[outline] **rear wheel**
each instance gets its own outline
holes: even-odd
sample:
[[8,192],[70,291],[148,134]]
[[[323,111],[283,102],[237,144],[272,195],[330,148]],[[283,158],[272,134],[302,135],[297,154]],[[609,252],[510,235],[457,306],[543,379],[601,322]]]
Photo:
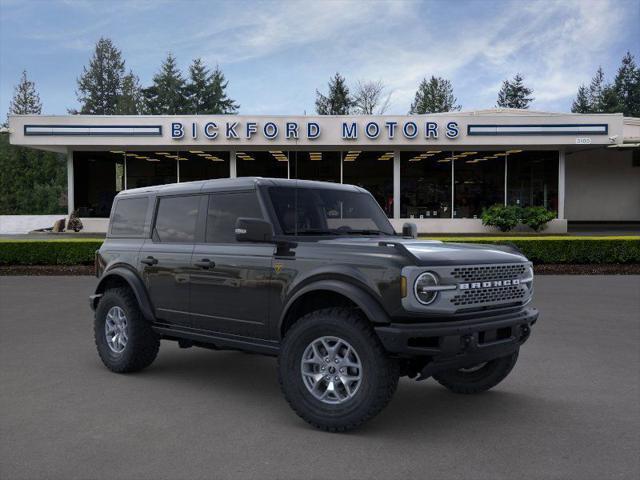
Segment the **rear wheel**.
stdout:
[[397,386],[399,375],[397,362],[388,357],[367,321],[356,311],[344,308],[330,308],[312,312],[299,319],[286,334],[279,357],[279,378],[281,387],[286,399],[297,414],[311,425],[324,430],[335,432],[346,431],[357,427],[380,412],[390,400]]
[[480,393],[489,390],[505,379],[514,367],[517,360],[519,351],[513,352],[513,354],[469,367],[446,371],[433,375],[434,379],[451,391],[455,393],[467,394]]
[[159,349],[160,342],[159,337],[151,328],[148,322],[143,318],[135,297],[129,289],[120,287],[107,290],[101,298],[95,313],[94,330],[94,337],[99,356],[106,367],[115,372],[121,373],[138,371],[150,365],[156,357]]

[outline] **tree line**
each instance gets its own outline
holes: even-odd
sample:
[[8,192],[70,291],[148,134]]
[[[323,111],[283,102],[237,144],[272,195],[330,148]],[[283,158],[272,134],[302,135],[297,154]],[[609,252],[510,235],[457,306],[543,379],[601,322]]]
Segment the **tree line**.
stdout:
[[[186,76],[178,68],[176,58],[171,54],[167,55],[149,86],[143,87],[135,74],[127,68],[121,52],[110,39],[101,38],[96,45],[90,61],[77,80],[77,96],[80,108],[69,113],[105,115],[122,114],[236,114],[241,106],[227,95],[228,82],[218,65],[211,69],[200,59],[193,59]],[[0,135],[0,214],[27,214],[64,213],[66,209],[66,159],[58,154],[9,145],[8,135]],[[623,112],[625,116],[640,117],[640,70],[636,65],[634,56],[627,52],[612,81],[608,83],[603,69],[599,67],[590,83],[579,87],[571,108],[573,113],[602,113]],[[345,78],[337,73],[329,80],[327,94],[316,90],[315,108],[319,115],[381,114],[386,112],[390,103],[391,93],[382,81],[359,81],[350,89]],[[425,114],[460,110],[451,81],[441,77],[431,76],[420,81],[408,114]],[[523,76],[517,73],[513,78],[503,81],[495,102],[497,107],[527,109],[533,101],[533,89],[526,85]],[[23,70],[9,107],[9,114],[42,114],[42,104],[35,85]]]

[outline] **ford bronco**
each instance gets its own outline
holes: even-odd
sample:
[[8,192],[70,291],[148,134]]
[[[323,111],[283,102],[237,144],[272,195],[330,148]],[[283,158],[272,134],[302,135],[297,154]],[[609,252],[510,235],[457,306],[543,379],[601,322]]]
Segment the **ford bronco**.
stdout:
[[532,307],[533,271],[531,263],[515,248],[416,240],[415,225],[407,224],[399,235],[369,192],[356,186],[307,181],[259,178],[238,178],[193,182],[127,190],[115,196],[106,240],[95,256],[99,283],[89,302],[95,312],[94,335],[99,356],[108,369],[120,373],[138,371],[150,365],[158,353],[161,339],[175,341],[182,347],[242,350],[277,356],[279,381],[285,398],[296,413],[313,426],[330,431],[347,431],[374,417],[390,400],[402,375],[423,380],[431,377],[452,392],[467,394],[483,392],[497,385],[510,373],[539,313]]

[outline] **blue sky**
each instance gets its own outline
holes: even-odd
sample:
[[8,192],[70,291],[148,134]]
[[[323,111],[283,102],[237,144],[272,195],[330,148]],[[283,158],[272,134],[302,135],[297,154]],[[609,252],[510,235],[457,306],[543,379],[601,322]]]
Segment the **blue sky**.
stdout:
[[389,113],[406,114],[420,79],[433,75],[450,78],[462,109],[493,107],[501,81],[519,71],[534,90],[535,110],[568,111],[579,83],[587,83],[600,64],[611,80],[625,52],[630,49],[640,64],[640,0],[486,1],[318,1],[246,2],[242,1],[82,0],[0,0],[0,116],[4,117],[15,85],[23,68],[36,83],[46,114],[62,114],[76,105],[75,81],[89,60],[96,40],[103,36],[110,37],[122,51],[127,64],[147,85],[169,51],[175,55],[184,71],[193,58],[201,57],[210,65],[220,64],[229,81],[229,95],[241,104],[241,114],[313,114],[316,87],[325,92],[328,78],[338,70],[352,85],[358,80],[383,80],[391,94]]

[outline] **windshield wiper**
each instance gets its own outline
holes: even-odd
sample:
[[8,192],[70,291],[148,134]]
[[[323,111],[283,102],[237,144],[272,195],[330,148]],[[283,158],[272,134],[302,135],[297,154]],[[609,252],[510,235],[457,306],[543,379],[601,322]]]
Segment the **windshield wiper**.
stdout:
[[344,233],[347,234],[352,234],[371,235],[382,235],[386,233],[379,230],[372,230],[360,229],[358,230],[345,230]]

